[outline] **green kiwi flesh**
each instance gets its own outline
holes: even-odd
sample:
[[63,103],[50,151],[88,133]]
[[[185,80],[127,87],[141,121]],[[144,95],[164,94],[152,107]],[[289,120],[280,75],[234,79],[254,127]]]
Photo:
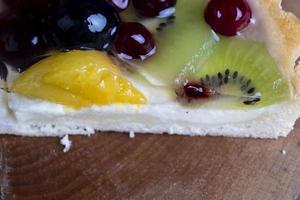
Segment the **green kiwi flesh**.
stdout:
[[197,81],[215,89],[219,99],[230,99],[229,103],[222,104],[226,107],[261,107],[284,101],[290,98],[290,91],[287,79],[283,76],[274,60],[263,45],[257,42],[243,40],[236,38],[232,39],[223,38],[210,50],[214,53],[207,57],[200,57],[187,65],[182,71],[177,80],[177,87],[187,81]]
[[[133,62],[129,64],[137,67],[138,72],[142,74],[151,84],[163,86],[173,86],[175,78],[184,66],[192,59],[195,54],[201,54],[201,52],[206,51],[214,42],[213,35],[208,25],[205,23],[203,15],[204,9],[207,3],[207,0],[178,0],[177,2],[175,18],[177,19],[172,18],[166,19],[140,19],[139,21],[147,26],[151,30],[154,31],[154,36],[156,40],[157,48],[157,53],[151,58],[142,62]],[[123,19],[128,20],[135,20],[132,16],[132,11],[128,11],[127,16],[123,14]],[[158,26],[153,30],[153,24]]]

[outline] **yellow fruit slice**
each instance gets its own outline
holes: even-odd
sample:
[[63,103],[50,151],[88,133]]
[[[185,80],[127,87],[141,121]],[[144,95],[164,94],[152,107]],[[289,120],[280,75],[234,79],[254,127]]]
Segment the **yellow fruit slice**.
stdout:
[[79,108],[94,105],[105,105],[117,103],[134,104],[145,104],[147,100],[144,95],[133,86],[121,73],[118,67],[114,65],[105,52],[93,51],[80,51],[76,50],[65,53],[61,53],[45,59],[34,65],[22,74],[13,84],[13,91],[22,95],[30,97],[42,99],[72,107]]

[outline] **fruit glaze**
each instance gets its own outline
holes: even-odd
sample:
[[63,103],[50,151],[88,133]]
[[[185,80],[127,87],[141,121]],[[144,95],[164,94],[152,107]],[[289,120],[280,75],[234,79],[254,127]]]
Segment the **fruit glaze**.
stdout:
[[104,105],[116,103],[139,104],[146,104],[148,98],[131,83],[132,79],[142,79],[158,90],[167,90],[175,101],[186,106],[201,106],[216,102],[214,106],[242,108],[256,108],[284,101],[290,97],[289,83],[279,70],[277,64],[262,43],[246,39],[242,35],[256,22],[251,7],[246,0],[105,0],[5,0],[6,6],[0,16],[0,77],[4,82],[12,71],[20,73],[10,88],[2,88],[21,95],[53,102],[76,108],[80,108],[92,105]]

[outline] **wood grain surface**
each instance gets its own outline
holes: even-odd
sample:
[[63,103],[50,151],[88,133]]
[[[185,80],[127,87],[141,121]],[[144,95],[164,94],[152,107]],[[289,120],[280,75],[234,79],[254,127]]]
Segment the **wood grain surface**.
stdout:
[[[116,133],[102,133],[89,137],[76,136],[71,137],[73,144],[71,150],[67,153],[63,153],[63,147],[59,143],[60,138],[38,138],[7,136],[0,136],[0,200],[18,199],[22,200],[57,199],[91,200],[104,199],[112,200],[125,199],[140,200],[145,199],[180,200],[184,199],[201,200],[300,200],[300,120],[289,137],[276,140],[239,139],[216,137],[189,137],[160,135],[137,135],[135,139],[129,139],[128,134]],[[291,0],[284,5],[295,12],[300,5],[300,0]]]

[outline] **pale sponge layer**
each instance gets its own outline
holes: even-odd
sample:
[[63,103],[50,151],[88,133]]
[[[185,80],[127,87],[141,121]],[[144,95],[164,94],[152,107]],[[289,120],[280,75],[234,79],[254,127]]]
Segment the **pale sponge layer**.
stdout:
[[155,133],[159,134],[164,133],[186,135],[202,135],[225,136],[244,137],[267,138],[276,138],[280,136],[286,136],[293,128],[294,123],[299,115],[300,104],[292,101],[253,110],[227,110],[205,109],[193,109],[182,106],[176,103],[151,104],[140,106],[129,105],[127,106],[116,105],[86,108],[79,111],[71,110],[66,110],[63,106],[42,101],[29,99],[12,94],[9,96],[9,103],[10,113],[5,109],[0,110],[0,132],[20,135],[41,136],[62,136],[66,134],[79,134],[86,135],[95,133],[97,131],[110,131],[148,133]]

